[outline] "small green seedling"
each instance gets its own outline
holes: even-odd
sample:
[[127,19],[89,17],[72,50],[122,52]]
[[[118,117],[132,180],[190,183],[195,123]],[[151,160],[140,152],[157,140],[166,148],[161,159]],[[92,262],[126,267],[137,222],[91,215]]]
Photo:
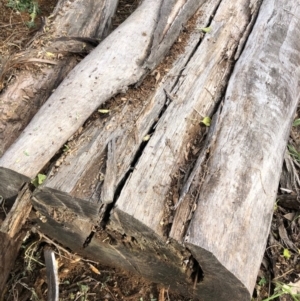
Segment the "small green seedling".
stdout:
[[202,123],[206,126],[209,127],[211,124],[211,118],[208,116],[207,116],[203,118],[201,122]]
[[294,146],[290,145],[287,146],[288,148],[289,153],[293,159],[299,162],[300,162],[300,153],[296,150]]
[[66,152],[71,148],[67,145],[69,144],[64,144],[63,151],[64,152]]
[[31,19],[27,24],[28,27],[32,27],[36,24],[34,22],[39,11],[38,3],[36,1],[32,0],[8,0],[6,5],[16,11],[21,12],[26,12],[30,14]]
[[211,32],[212,28],[210,27],[207,27],[203,28],[198,28],[199,30],[205,33],[207,33]]
[[261,286],[265,286],[263,285],[267,284],[267,281],[265,277],[263,277],[259,280],[258,285]]
[[294,301],[300,301],[300,294],[294,293],[293,291],[293,287],[284,283],[276,282],[275,284],[276,286],[274,290],[274,294],[271,296],[267,298],[262,300],[263,301],[268,301],[273,300],[284,295],[289,295],[292,299]]
[[31,28],[35,26],[35,23],[34,23],[37,16],[37,12],[38,8],[36,4],[34,4],[32,10],[32,12],[30,14],[31,19],[28,23],[27,21],[27,25],[30,29]]
[[295,119],[293,123],[294,128],[295,127],[300,125],[300,118],[296,119]]
[[198,110],[194,108],[195,111],[201,116],[202,120],[199,122],[201,123],[208,127],[211,125],[211,118],[208,116],[204,116],[203,118],[203,116]]
[[31,182],[31,184],[32,184],[36,187],[37,187],[42,184],[45,180],[46,179],[46,175],[42,174],[38,174]]
[[285,248],[283,251],[283,254],[284,258],[289,259],[290,259],[291,255],[289,250]]

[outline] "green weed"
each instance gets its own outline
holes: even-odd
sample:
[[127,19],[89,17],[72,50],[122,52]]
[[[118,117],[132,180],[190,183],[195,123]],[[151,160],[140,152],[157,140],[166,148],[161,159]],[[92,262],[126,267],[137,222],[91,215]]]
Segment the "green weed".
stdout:
[[290,145],[286,146],[288,147],[289,155],[290,153],[291,157],[299,163],[300,163],[300,153],[296,150],[294,146]]
[[271,296],[267,298],[262,300],[263,301],[268,301],[273,300],[284,295],[289,295],[293,300],[294,301],[300,301],[300,294],[294,293],[293,288],[294,287],[280,282],[276,282],[275,285],[274,294]]
[[7,6],[16,11],[21,12],[26,12],[30,15],[31,19],[27,24],[28,27],[32,27],[36,24],[35,23],[34,24],[36,17],[39,12],[39,10],[38,3],[32,0],[8,0],[7,5]]

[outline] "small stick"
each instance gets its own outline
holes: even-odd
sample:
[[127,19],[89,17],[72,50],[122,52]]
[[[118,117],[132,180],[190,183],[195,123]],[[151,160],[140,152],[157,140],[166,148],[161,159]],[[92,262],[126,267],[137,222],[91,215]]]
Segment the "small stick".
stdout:
[[46,272],[48,285],[48,296],[47,300],[50,301],[58,301],[59,299],[59,283],[58,276],[57,265],[54,252],[50,246],[46,246],[44,249],[44,255],[46,268]]

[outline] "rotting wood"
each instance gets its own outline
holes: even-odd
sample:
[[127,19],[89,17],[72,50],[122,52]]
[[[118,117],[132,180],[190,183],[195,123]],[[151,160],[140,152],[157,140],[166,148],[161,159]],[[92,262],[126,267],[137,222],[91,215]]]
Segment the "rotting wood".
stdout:
[[6,282],[9,276],[10,271],[14,264],[24,237],[26,236],[26,231],[22,228],[25,223],[28,216],[31,210],[31,193],[28,188],[28,185],[25,185],[19,194],[13,206],[10,211],[1,225],[0,230],[0,268],[1,272],[0,277],[0,298],[3,291],[5,293],[5,289]]
[[[195,260],[189,251],[181,244],[188,225],[187,220],[192,218],[192,206],[184,199],[176,211],[183,221],[181,225],[175,215],[170,241],[167,236],[172,222],[173,199],[170,200],[170,192],[174,179],[181,169],[188,175],[187,165],[192,165],[197,154],[190,154],[200,147],[199,142],[204,136],[199,124],[202,117],[212,114],[221,100],[235,57],[244,43],[244,32],[254,20],[260,3],[256,1],[250,10],[248,1],[239,0],[234,3],[230,1],[222,1],[211,24],[212,31],[201,41],[194,36],[195,44],[176,63],[174,68],[148,101],[148,107],[144,108],[135,124],[136,134],[130,136],[132,113],[133,109],[124,105],[120,114],[113,113],[106,123],[96,130],[96,123],[85,134],[83,141],[90,137],[90,143],[83,142],[75,151],[73,156],[68,156],[58,169],[35,194],[34,205],[39,212],[46,217],[47,223],[41,223],[41,229],[53,237],[61,222],[64,226],[62,237],[54,236],[60,241],[67,241],[74,250],[96,259],[98,254],[107,263],[122,267],[156,281],[169,285],[171,289],[178,290],[185,294],[224,300],[242,300],[249,296],[249,292],[241,281],[230,274],[226,282],[223,273],[218,279],[213,270],[206,270],[203,278],[200,259]],[[104,171],[104,183],[106,159],[113,157],[119,159],[117,178],[109,181],[108,189],[114,189],[123,180],[138,149],[135,140],[140,145],[145,134],[151,134],[151,138],[139,159],[132,173],[128,178],[104,231],[96,228],[89,231],[90,220],[95,220],[90,216],[85,217],[86,228],[84,233],[75,231],[76,239],[72,239],[73,222],[58,220],[49,204],[64,190],[66,199],[54,210],[69,210],[73,197],[82,209],[92,201],[95,212],[101,209],[101,187],[99,179],[99,171]],[[106,156],[106,148],[115,139],[117,154]],[[211,287],[217,282],[221,290],[217,290],[212,298]],[[205,259],[213,264],[213,256],[203,251]],[[159,116],[160,119],[153,132],[149,132]],[[89,240],[83,250],[84,240],[90,233]],[[187,197],[193,202],[195,196],[187,193]],[[97,184],[86,177],[92,174]],[[164,114],[162,108],[165,103],[169,103]],[[129,123],[127,133],[123,125]],[[114,159],[108,163],[115,166]],[[229,290],[233,295],[228,297]],[[114,197],[118,197],[115,190]],[[182,211],[184,205],[186,210]]]
[[[129,85],[137,83],[148,72],[147,61],[150,54],[154,61],[155,49],[150,50],[156,39],[161,38],[160,32],[164,32],[163,40],[160,42],[165,44],[162,52],[157,51],[157,59],[155,64],[159,63],[161,56],[166,53],[179,33],[181,27],[176,24],[183,24],[196,10],[204,1],[189,0],[182,3],[174,18],[174,8],[178,3],[171,6],[164,4],[164,0],[152,1],[144,1],[130,17],[112,33],[91,53],[72,70],[63,82],[55,91],[34,117],[30,123],[12,146],[6,152],[0,160],[0,167],[12,170],[30,179],[36,176],[38,172],[51,158],[67,140],[99,106],[114,95],[127,89]],[[163,26],[157,26],[162,8],[173,17]],[[6,198],[11,197],[11,191],[4,191],[7,183],[3,183],[4,190],[0,194]],[[168,14],[164,14],[164,18],[168,18]],[[16,185],[15,192],[20,188]],[[15,182],[10,177],[8,181]],[[44,126],[46,124],[51,126]]]
[[[88,38],[100,41],[109,33],[111,21],[117,6],[118,0],[95,1],[91,0],[85,1],[80,0],[72,1],[60,0],[55,9],[52,16],[46,19],[44,26],[36,35],[28,49],[9,58],[2,64],[2,68],[0,74],[0,90],[2,90],[6,73],[10,74],[13,69],[19,68],[23,71],[18,72],[14,71],[13,81],[5,88],[0,96],[0,157],[16,139],[34,115],[47,99],[52,92],[60,83],[68,73],[78,62],[78,57],[69,55],[72,53],[88,53],[92,48],[88,42]],[[21,68],[27,65],[32,65],[36,64],[32,71]],[[51,67],[48,63],[55,64]]]

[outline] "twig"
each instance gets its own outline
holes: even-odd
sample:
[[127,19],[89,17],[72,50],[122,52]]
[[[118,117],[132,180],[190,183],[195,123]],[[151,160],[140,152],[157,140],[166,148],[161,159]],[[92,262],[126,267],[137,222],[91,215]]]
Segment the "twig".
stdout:
[[57,263],[56,261],[54,252],[50,246],[46,246],[44,249],[44,255],[45,259],[46,271],[48,286],[48,296],[47,300],[50,301],[58,301],[59,299],[59,287],[58,272]]
[[0,28],[2,28],[12,26],[22,24],[22,22],[18,22],[16,23],[1,25]]
[[[59,250],[61,250],[67,254],[71,257],[72,257],[76,254],[73,254],[63,247],[56,243],[52,240],[50,239],[42,233],[35,228],[34,229],[33,227],[32,232],[36,233],[48,243],[53,245]],[[95,261],[82,258],[81,259],[82,261],[87,262],[91,262],[96,264],[99,263]],[[62,256],[61,254],[58,255]]]
[[281,275],[274,278],[273,281],[283,277],[290,273],[294,271],[294,268],[291,269]]

